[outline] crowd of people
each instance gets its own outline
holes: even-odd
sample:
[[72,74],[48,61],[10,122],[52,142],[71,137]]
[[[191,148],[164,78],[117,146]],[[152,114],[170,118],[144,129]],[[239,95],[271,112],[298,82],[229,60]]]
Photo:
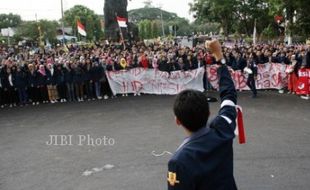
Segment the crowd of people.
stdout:
[[[215,64],[215,60],[203,44],[191,48],[187,47],[183,47],[173,42],[158,43],[146,45],[143,42],[124,47],[120,44],[95,44],[87,46],[70,45],[65,47],[59,46],[50,49],[30,48],[25,46],[21,47],[0,47],[0,108],[18,106],[23,106],[28,104],[37,105],[41,103],[48,103],[80,101],[100,99],[106,99],[114,96],[109,86],[105,71],[114,71],[138,67],[159,69],[160,71],[169,72],[180,70],[186,71],[209,65]],[[293,73],[297,76],[298,69],[302,67],[310,67],[309,61],[305,61],[307,56],[307,47],[303,45],[294,46],[274,45],[267,45],[263,44],[254,46],[247,45],[229,46],[224,46],[223,50],[227,65],[236,70],[243,70],[248,66],[254,71],[253,75],[254,85],[252,80],[247,82],[251,89],[255,87],[255,71],[256,65],[271,62],[289,65],[293,65]],[[205,84],[207,84],[206,77],[204,77]],[[206,90],[208,85],[204,85]]]

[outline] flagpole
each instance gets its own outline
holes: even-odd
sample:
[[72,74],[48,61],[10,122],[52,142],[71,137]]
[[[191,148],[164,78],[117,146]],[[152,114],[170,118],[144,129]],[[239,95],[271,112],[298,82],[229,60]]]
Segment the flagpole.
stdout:
[[63,44],[65,44],[65,38],[64,23],[64,17],[63,4],[63,0],[61,0],[61,9],[62,23],[62,37],[63,41],[62,39]]
[[256,32],[257,34],[256,27],[256,20],[255,18],[254,24],[253,37],[253,43],[254,47],[256,44]]
[[[123,34],[121,28],[119,24],[118,25],[120,32],[120,36],[123,43],[124,51],[126,48],[126,47]],[[117,18],[118,17],[116,12],[115,11],[116,20]]]

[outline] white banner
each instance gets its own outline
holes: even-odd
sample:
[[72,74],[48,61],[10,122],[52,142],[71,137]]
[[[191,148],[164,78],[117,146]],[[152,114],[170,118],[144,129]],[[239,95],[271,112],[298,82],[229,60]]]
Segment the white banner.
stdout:
[[161,95],[162,94],[174,95],[186,89],[195,89],[203,92],[203,82],[204,68],[200,68],[195,70],[187,71],[176,71],[169,73],[160,71],[155,69],[133,68],[135,69],[116,71],[110,71],[106,72],[109,83],[112,90],[113,94],[136,93],[155,94]]
[[[259,89],[281,89],[287,86],[287,74],[285,71],[287,67],[287,65],[276,63],[267,63],[265,64],[259,64],[258,67],[256,84],[256,88]],[[235,84],[236,89],[249,90],[249,88],[246,83],[247,83],[247,81],[248,75],[243,73],[239,70],[235,71],[232,71],[231,74],[233,80]],[[208,79],[211,84],[215,89],[219,89],[219,85],[218,81],[219,79],[217,75],[217,70],[218,66],[216,65],[210,65],[212,66],[207,66],[207,73]]]

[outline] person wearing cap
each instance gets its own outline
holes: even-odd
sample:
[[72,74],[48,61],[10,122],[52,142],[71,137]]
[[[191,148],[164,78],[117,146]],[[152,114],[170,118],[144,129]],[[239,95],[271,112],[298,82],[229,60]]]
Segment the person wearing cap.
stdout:
[[206,45],[213,53],[219,66],[218,70],[221,105],[218,116],[208,124],[210,112],[207,98],[205,94],[199,91],[193,90],[186,90],[177,95],[173,108],[177,125],[182,127],[187,132],[188,136],[180,146],[170,160],[168,164],[168,173],[167,177],[168,185],[168,190],[222,189],[229,190],[233,190],[237,189],[233,173],[233,140],[235,136],[234,131],[236,127],[236,121],[237,114],[236,110],[237,98],[237,93],[234,84],[224,60],[220,45],[218,41],[212,41]]

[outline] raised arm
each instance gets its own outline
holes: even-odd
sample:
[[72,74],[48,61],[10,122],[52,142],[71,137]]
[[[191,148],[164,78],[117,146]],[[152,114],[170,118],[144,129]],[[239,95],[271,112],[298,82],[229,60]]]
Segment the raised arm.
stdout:
[[225,64],[225,60],[223,60],[223,55],[220,43],[216,40],[212,40],[214,41],[208,41],[206,42],[206,46],[212,53],[219,64],[220,66],[218,70],[219,81],[220,95],[222,104],[225,100],[229,100],[232,101],[235,105],[237,102],[237,95],[233,80],[232,79],[228,69]]
[[210,42],[206,42],[206,46],[213,54],[216,60],[219,64],[220,66],[218,70],[219,82],[220,95],[221,101],[221,108],[219,111],[219,117],[215,119],[213,128],[222,127],[224,127],[223,120],[223,119],[232,127],[229,129],[235,129],[235,122],[237,114],[236,111],[237,97],[237,93],[232,79],[228,69],[226,65],[225,64],[225,60],[223,60],[223,56],[221,47],[220,43],[216,40]]

